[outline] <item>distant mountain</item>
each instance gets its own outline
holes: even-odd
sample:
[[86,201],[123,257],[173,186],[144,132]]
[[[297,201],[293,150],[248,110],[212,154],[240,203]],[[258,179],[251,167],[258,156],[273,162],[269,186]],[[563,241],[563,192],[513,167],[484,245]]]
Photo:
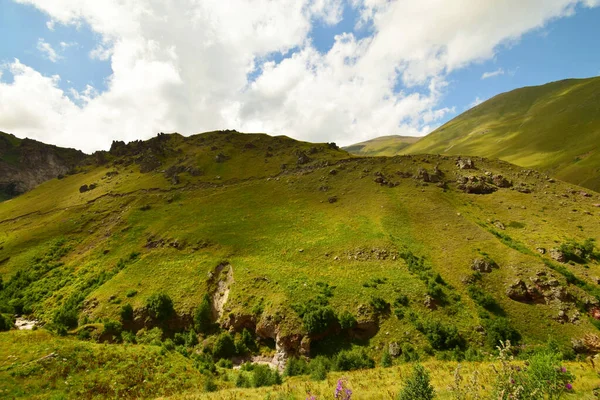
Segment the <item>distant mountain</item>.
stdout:
[[585,79],[572,79],[549,83],[541,86],[527,87],[501,94],[471,109],[447,123],[418,142],[406,149],[401,153],[422,154],[473,155],[505,160],[523,167],[534,168],[566,181],[598,191],[600,187],[600,77]]
[[30,190],[39,184],[48,180],[67,173],[78,164],[85,159],[86,155],[80,151],[72,149],[68,149],[46,144],[30,139],[20,139],[8,133],[0,132],[0,201],[5,200]]
[[417,142],[421,138],[419,137],[393,135],[389,136],[383,136],[342,148],[352,154],[363,156],[391,156],[396,155],[402,152],[402,150]]

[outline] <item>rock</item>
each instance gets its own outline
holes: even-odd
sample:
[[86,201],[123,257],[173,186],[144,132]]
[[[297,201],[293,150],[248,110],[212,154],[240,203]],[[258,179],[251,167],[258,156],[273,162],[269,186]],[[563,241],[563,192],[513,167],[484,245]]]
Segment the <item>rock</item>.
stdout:
[[499,174],[492,176],[492,180],[493,184],[499,187],[503,188],[507,188],[512,186],[512,183],[506,179],[506,178]]
[[588,193],[584,191],[579,192],[580,195],[584,197],[591,197],[591,194]]
[[299,354],[302,356],[309,357],[310,355],[310,349],[311,341],[310,337],[306,336],[304,336],[301,341],[300,343]]
[[329,171],[329,175],[336,175],[338,171],[335,169],[333,169]]
[[430,177],[427,171],[423,168],[419,168],[419,169],[413,178],[417,180],[421,180],[425,182],[430,182]]
[[471,267],[472,270],[485,273],[491,273],[493,268],[498,266],[493,262],[493,261],[485,259],[478,259],[480,258],[473,260]]
[[337,196],[332,196],[328,198],[328,202],[330,203],[334,203],[338,201],[338,200]]
[[499,221],[496,221],[494,224],[498,229],[505,230],[505,227],[503,223]]
[[466,159],[460,158],[459,158],[456,163],[456,166],[460,169],[474,169],[475,167],[475,165],[473,161],[469,158],[464,158]]
[[555,248],[550,250],[550,257],[554,260],[561,263],[566,263],[567,261],[566,255],[561,251],[558,249]]
[[541,254],[546,254],[546,249],[544,248],[540,248],[542,247],[535,249]]
[[591,206],[596,207],[600,207],[600,204],[594,204]]
[[401,353],[401,349],[398,343],[396,342],[391,342],[388,346],[388,350],[389,354],[393,357],[396,357],[400,355]]
[[257,146],[250,142],[246,143],[245,142],[244,148],[247,149],[255,149],[256,147]]
[[510,299],[521,302],[529,302],[533,300],[530,294],[529,289],[525,283],[525,282],[520,279],[518,279],[506,289],[506,294]]
[[82,193],[89,191],[89,188],[87,184],[82,185],[79,189],[79,192]]
[[468,177],[461,177],[457,180],[458,188],[466,193],[473,194],[489,194],[495,192],[497,188],[488,184],[486,177],[470,176]]
[[428,295],[426,295],[423,303],[425,307],[429,309],[430,310],[436,310],[437,308],[437,304],[436,300],[432,297]]
[[304,152],[300,151],[299,150],[296,154],[297,158],[297,163],[298,165],[302,165],[307,163],[310,162],[310,158]]
[[178,175],[176,174],[174,174],[171,178],[171,184],[174,185],[179,185],[180,183],[180,179]]

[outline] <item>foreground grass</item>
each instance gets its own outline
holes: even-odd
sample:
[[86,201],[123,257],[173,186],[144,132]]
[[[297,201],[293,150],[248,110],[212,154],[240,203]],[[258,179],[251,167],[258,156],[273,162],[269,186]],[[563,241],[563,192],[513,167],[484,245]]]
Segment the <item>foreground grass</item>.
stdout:
[[[227,389],[212,393],[183,393],[168,398],[172,400],[211,399],[211,400],[260,399],[305,400],[308,393],[319,399],[333,399],[333,395],[338,379],[345,379],[353,392],[352,399],[357,400],[387,400],[396,399],[405,381],[412,373],[413,364],[403,364],[389,368],[382,368],[345,372],[331,372],[324,381],[315,382],[306,377],[299,377],[287,378],[281,386],[275,387],[252,389]],[[566,368],[574,374],[576,378],[573,385],[574,389],[572,393],[564,396],[565,399],[596,399],[592,389],[599,387],[599,372],[594,371],[589,363],[580,363],[570,362],[565,364]],[[451,390],[457,363],[451,362],[430,361],[422,364],[429,371],[438,399],[455,399],[455,393]],[[463,387],[472,379],[473,373],[477,371],[477,380],[478,394],[483,398],[487,398],[491,393],[496,376],[492,369],[493,365],[499,368],[498,363],[481,362],[477,363],[461,363],[461,373],[464,379]]]

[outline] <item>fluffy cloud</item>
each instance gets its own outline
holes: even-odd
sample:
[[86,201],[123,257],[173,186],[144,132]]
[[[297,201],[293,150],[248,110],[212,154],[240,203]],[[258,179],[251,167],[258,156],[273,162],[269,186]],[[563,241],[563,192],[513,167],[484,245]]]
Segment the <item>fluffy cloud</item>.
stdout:
[[[113,73],[108,79],[108,90],[99,94],[92,86],[80,93],[71,91],[68,98],[58,87],[58,77],[45,77],[16,60],[9,67],[15,78],[13,83],[0,83],[0,126],[4,130],[58,144],[78,147],[88,151],[108,147],[111,140],[146,138],[160,131],[177,131],[187,134],[214,129],[234,128],[244,131],[260,131],[314,141],[333,141],[346,144],[385,134],[424,135],[437,126],[440,119],[454,110],[440,107],[448,73],[472,63],[493,57],[499,46],[516,41],[525,32],[541,27],[550,20],[571,14],[577,4],[596,7],[598,0],[508,0],[492,4],[475,0],[351,0],[345,5],[339,0],[185,0],[178,1],[136,0],[14,0],[33,5],[50,16],[49,26],[86,24],[102,38],[90,57],[110,61]],[[368,26],[372,35],[359,40],[350,32],[338,35],[329,51],[319,52],[309,36],[314,24],[336,24],[342,19],[343,6],[354,7],[360,15],[357,25]],[[272,61],[274,54],[280,54],[279,62]]]

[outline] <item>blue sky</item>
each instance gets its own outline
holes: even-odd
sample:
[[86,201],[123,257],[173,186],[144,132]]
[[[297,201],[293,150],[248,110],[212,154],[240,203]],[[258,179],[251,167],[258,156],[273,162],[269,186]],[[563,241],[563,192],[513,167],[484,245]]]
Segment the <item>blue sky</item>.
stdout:
[[[227,70],[228,76],[220,86],[232,84],[213,99],[195,94],[213,86],[219,71],[197,76],[193,72],[214,61],[199,52],[207,48],[183,40],[181,35],[170,38],[147,27],[132,38],[129,31],[102,21],[103,15],[91,5],[73,9],[70,18],[63,13],[72,3],[59,0],[0,0],[0,57],[0,113],[11,114],[8,98],[18,92],[10,66],[17,58],[30,72],[18,71],[40,85],[53,86],[62,93],[40,117],[52,113],[56,125],[68,127],[62,135],[44,136],[44,129],[56,129],[42,121],[19,124],[17,116],[4,126],[0,116],[0,129],[60,144],[67,142],[84,147],[73,139],[73,131],[92,117],[103,122],[102,130],[111,129],[107,115],[116,115],[132,121],[122,124],[131,127],[125,134],[128,139],[144,138],[155,134],[149,130],[177,130],[184,133],[227,127],[283,133],[302,139],[318,141],[333,139],[343,144],[383,134],[424,134],[475,104],[505,91],[567,78],[580,78],[600,75],[600,8],[594,0],[555,0],[564,4],[549,11],[542,1],[538,10],[528,10],[531,21],[505,37],[496,35],[483,59],[476,53],[465,56],[463,67],[453,70],[443,66],[425,75],[422,81],[410,83],[406,74],[413,62],[418,73],[419,64],[404,54],[395,54],[411,32],[383,24],[403,24],[392,17],[413,6],[407,0],[392,2],[389,8],[372,8],[327,0],[322,8],[310,14],[306,11],[314,2],[307,0],[301,15],[289,16],[283,4],[279,22],[262,21],[260,13],[254,16],[259,24],[275,24],[275,29],[289,29],[289,33],[257,39],[256,50],[240,56],[239,65],[255,63],[255,69]],[[143,55],[127,64],[151,75],[153,67],[172,75],[169,79],[158,76],[156,87],[147,96],[169,94],[174,100],[152,106],[165,111],[149,124],[141,123],[148,117],[125,114],[149,107],[131,98],[131,107],[125,107],[127,87],[111,86],[111,80],[127,82],[126,76],[134,77],[141,74],[115,68],[114,58],[124,44],[143,49]],[[347,57],[340,68],[326,56],[337,44],[336,35],[352,33],[350,53],[358,60],[378,59],[369,65],[393,60],[379,70],[347,71]],[[251,47],[252,34],[236,39],[218,41],[220,53]],[[379,87],[385,74],[396,74],[395,83],[389,89],[400,98],[389,104],[389,93]],[[380,35],[382,43],[388,30],[389,55],[367,51]],[[95,139],[88,149],[103,147],[121,133],[98,137],[90,130],[89,139]],[[311,104],[323,97],[323,105],[303,114],[285,104]],[[107,59],[92,58],[89,54],[103,41],[112,52]],[[215,108],[200,109],[200,113],[221,116],[210,122],[192,114],[200,105],[213,104]],[[179,52],[175,58],[165,56],[186,46],[199,53],[197,61]],[[382,97],[372,103],[374,119],[369,116],[369,104],[360,99],[362,93],[369,98]],[[443,81],[445,85],[439,94],[429,91],[432,81]],[[94,88],[94,98],[85,100],[80,97],[88,85]],[[224,13],[224,20],[239,17],[215,7],[215,14]],[[366,86],[353,91],[348,87],[360,80]],[[382,18],[368,18],[358,24],[367,11]],[[189,37],[202,35],[190,24]],[[147,51],[152,42],[163,54]],[[42,82],[41,77],[59,76],[59,80]],[[353,94],[336,98],[331,92],[348,92]],[[331,115],[317,114],[324,109],[337,109]],[[216,29],[211,38],[228,35]],[[189,108],[191,114],[181,115],[181,108]],[[471,18],[485,18],[485,10]],[[140,20],[140,26],[151,26],[151,22]],[[142,82],[134,87],[138,92],[146,84]],[[356,96],[356,104],[349,102],[349,97]],[[119,103],[118,112],[109,108]],[[433,121],[426,116],[437,112]],[[53,88],[40,87],[39,93]],[[424,41],[422,49],[427,50],[428,43]],[[375,121],[387,121],[379,127]],[[178,94],[173,87],[183,88]],[[312,122],[322,119],[319,126]],[[306,126],[302,131],[293,127]]]

